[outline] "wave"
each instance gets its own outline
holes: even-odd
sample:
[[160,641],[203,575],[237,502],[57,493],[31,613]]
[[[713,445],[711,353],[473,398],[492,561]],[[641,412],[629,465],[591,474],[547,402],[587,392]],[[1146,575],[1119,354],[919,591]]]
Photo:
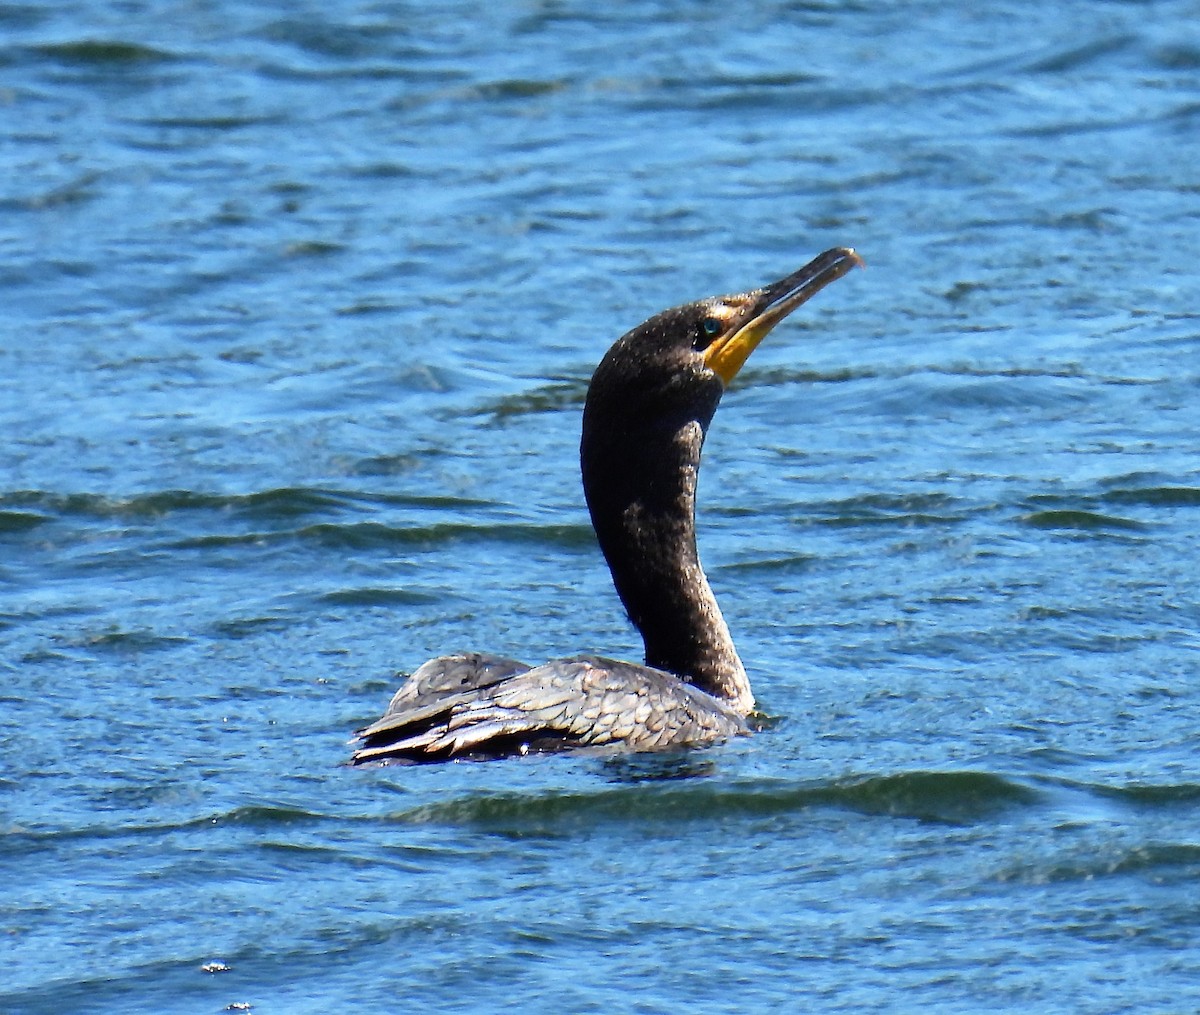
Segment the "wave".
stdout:
[[[668,786],[646,784],[646,764],[678,765],[679,758],[655,759],[640,759],[636,782],[598,793],[551,793],[538,796],[515,793],[493,794],[423,805],[396,817],[403,823],[466,825],[518,833],[563,832],[571,828],[635,822],[676,823],[795,814],[814,808],[840,808],[868,815],[883,815],[954,824],[971,823],[1008,808],[1037,802],[1040,793],[1018,782],[985,772],[916,772],[877,776],[854,777],[812,784],[759,781],[717,786],[700,781]],[[693,752],[682,760],[703,765],[704,753]],[[624,774],[625,758],[615,762],[617,772]]]
[[176,55],[164,50],[138,43],[120,40],[83,39],[38,45],[29,48],[29,52],[43,59],[66,65],[100,67],[122,67],[170,62],[180,58]]
[[1094,784],[1069,784],[1078,788],[1117,800],[1130,805],[1159,808],[1188,803],[1200,803],[1200,783],[1156,784],[1133,783],[1125,786],[1109,786]]
[[0,832],[0,855],[22,855],[40,850],[57,848],[61,844],[70,842],[136,838],[156,838],[168,833],[207,828],[219,824],[236,824],[258,829],[264,829],[301,823],[305,824],[329,819],[329,815],[294,808],[267,806],[242,806],[222,813],[199,816],[173,822],[165,821],[118,825],[103,823],[53,829],[32,829],[9,827]]
[[1132,519],[1080,509],[1042,510],[1031,513],[1021,519],[1023,523],[1032,527],[1046,529],[1069,529],[1087,531],[1146,531],[1148,526]]
[[[1183,509],[1200,506],[1200,489],[1184,485],[1166,485],[1150,480],[1143,487],[1126,481],[1116,481],[1110,488],[1096,492],[1072,492],[1034,495],[1026,499],[1026,506],[1032,509],[1020,519],[1023,523],[1034,528],[1074,530],[1089,532],[1133,533],[1152,531],[1151,523],[1164,510]],[[1145,519],[1128,517],[1112,512],[1111,506],[1148,509]]]
[[898,495],[868,494],[815,505],[816,520],[819,524],[841,527],[851,527],[875,525],[926,526],[944,526],[966,521],[970,513],[965,504],[946,494],[938,492]]
[[270,545],[285,542],[297,542],[344,550],[364,550],[376,548],[426,546],[478,541],[492,543],[556,545],[566,548],[577,548],[590,545],[593,540],[592,529],[586,524],[477,523],[438,523],[408,526],[389,525],[377,522],[355,522],[343,524],[320,523],[295,530],[208,535],[183,538],[170,544],[171,549],[182,550],[244,545]]
[[[862,815],[959,826],[991,822],[1012,811],[1055,810],[1063,792],[1114,803],[1131,813],[1180,809],[1190,812],[1200,803],[1200,783],[1114,785],[1002,774],[979,770],[919,770],[882,774],[859,774],[812,782],[776,779],[717,780],[719,753],[710,749],[639,755],[599,751],[574,755],[575,761],[594,762],[612,785],[598,790],[476,791],[386,814],[268,804],[245,805],[177,820],[118,825],[100,823],[73,827],[32,829],[11,826],[0,832],[0,855],[25,855],[73,841],[156,838],[166,834],[229,826],[270,834],[281,828],[332,825],[444,825],[510,835],[563,835],[604,826],[677,825],[792,816],[816,809],[842,810]],[[1113,871],[1150,866],[1200,863],[1200,844],[1150,843],[1128,848],[1126,860]],[[351,778],[409,776],[410,767],[386,766],[342,770]],[[459,763],[488,773],[531,762],[524,760]],[[545,764],[562,764],[563,758],[544,758]],[[1111,858],[1098,863],[1107,870],[1114,863]]]
[[[1013,809],[1036,809],[1053,802],[1057,791],[1069,787],[1059,780],[1042,780],[975,770],[921,770],[884,774],[853,775],[813,782],[758,780],[717,783],[707,778],[717,771],[712,751],[692,751],[662,755],[614,755],[603,760],[604,771],[619,785],[599,792],[488,793],[422,805],[394,816],[392,820],[408,824],[448,824],[514,832],[567,831],[574,827],[641,822],[674,824],[716,821],[732,818],[785,816],[819,808],[953,825],[968,825],[992,820]],[[1081,783],[1069,785],[1072,792],[1119,801],[1132,809],[1183,807],[1200,801],[1200,785],[1186,784],[1115,786]]]
[[415,605],[434,604],[440,602],[444,597],[397,587],[383,586],[371,586],[333,590],[317,597],[319,601],[333,605],[374,607],[375,606]]
[[23,532],[50,521],[50,516],[36,512],[20,511],[0,511],[0,533],[13,532]]
[[1200,506],[1200,488],[1181,486],[1151,486],[1142,488],[1121,488],[1113,489],[1101,495],[1100,500],[1109,503],[1172,507],[1191,507]]
[[582,378],[568,381],[555,381],[524,391],[496,399],[479,407],[472,415],[488,418],[493,422],[499,422],[507,418],[556,412],[582,407],[586,396],[587,384]]
[[492,501],[440,495],[379,494],[320,487],[283,487],[246,493],[214,493],[181,489],[173,489],[121,496],[102,493],[61,493],[33,490],[0,493],[0,532],[6,529],[3,519],[10,519],[9,530],[21,530],[55,518],[136,521],[154,520],[175,512],[204,512],[260,522],[272,522],[348,509],[387,507],[408,507],[428,509],[466,509],[494,506]]
[[1051,864],[1037,863],[1010,868],[1000,873],[997,879],[1002,882],[1018,882],[1040,884],[1063,882],[1090,882],[1100,878],[1134,875],[1159,883],[1193,884],[1200,871],[1200,846],[1193,843],[1149,843],[1140,845],[1099,848],[1091,844],[1083,855],[1073,856]]

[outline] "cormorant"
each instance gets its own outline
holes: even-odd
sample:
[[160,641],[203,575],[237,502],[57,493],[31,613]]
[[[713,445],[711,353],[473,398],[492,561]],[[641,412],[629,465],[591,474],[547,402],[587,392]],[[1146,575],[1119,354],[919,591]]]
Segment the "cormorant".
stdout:
[[705,299],[662,312],[620,338],[607,352],[593,375],[585,403],[580,456],[584,491],[594,528],[620,598],[645,643],[645,665],[585,654],[532,667],[513,659],[477,653],[443,656],[426,662],[399,688],[382,718],[359,732],[353,763],[378,760],[435,761],[458,757],[485,758],[586,746],[621,745],[636,751],[710,742],[750,732],[746,719],[755,705],[748,679],[697,555],[694,510],[702,443],[723,391],[761,340],[782,318],[862,261],[852,249],[835,247],[779,281],[746,293]]

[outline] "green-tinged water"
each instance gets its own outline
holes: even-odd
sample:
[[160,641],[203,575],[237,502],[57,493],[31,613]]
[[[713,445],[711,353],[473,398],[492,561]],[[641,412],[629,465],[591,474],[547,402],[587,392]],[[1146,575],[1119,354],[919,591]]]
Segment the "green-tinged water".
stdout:
[[[1200,612],[1195,576],[1200,518],[1200,19],[1194,3],[751,4],[252,4],[246,2],[0,5],[0,675],[0,1012],[497,1012],[1185,1012],[1200,1009]],[[653,757],[586,755],[422,767],[348,769],[350,733],[380,713],[402,677],[431,655],[471,647],[537,661],[584,651],[639,657],[591,534],[577,478],[578,418],[591,369],[615,337],[665,306],[772,281],[832,245],[854,245],[870,266],[834,284],[772,334],[727,394],[710,433],[701,483],[700,548],[770,728],[717,748]]]

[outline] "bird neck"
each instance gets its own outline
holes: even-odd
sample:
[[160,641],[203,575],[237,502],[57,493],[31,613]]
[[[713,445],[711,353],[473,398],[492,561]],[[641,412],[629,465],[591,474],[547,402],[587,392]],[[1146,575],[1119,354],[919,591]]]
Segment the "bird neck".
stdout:
[[585,412],[581,458],[585,493],[597,537],[626,611],[644,639],[646,665],[673,673],[746,714],[754,707],[748,678],[699,559],[695,531],[695,501],[701,449],[708,419],[687,418],[648,432],[625,426],[592,410],[591,404]]

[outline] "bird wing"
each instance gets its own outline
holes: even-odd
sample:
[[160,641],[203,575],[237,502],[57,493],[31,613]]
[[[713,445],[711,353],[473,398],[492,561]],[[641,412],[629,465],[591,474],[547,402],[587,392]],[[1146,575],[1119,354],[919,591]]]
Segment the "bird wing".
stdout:
[[669,674],[643,666],[590,656],[555,661],[410,707],[391,708],[383,718],[358,734],[362,745],[351,759],[355,763],[386,758],[429,761],[458,756],[488,757],[572,747],[623,744],[644,751],[677,745],[710,742],[747,732],[744,720],[720,701]]
[[486,687],[514,674],[529,670],[528,665],[512,658],[489,654],[472,652],[447,655],[434,658],[421,665],[395,693],[384,715],[406,711],[458,693]]

